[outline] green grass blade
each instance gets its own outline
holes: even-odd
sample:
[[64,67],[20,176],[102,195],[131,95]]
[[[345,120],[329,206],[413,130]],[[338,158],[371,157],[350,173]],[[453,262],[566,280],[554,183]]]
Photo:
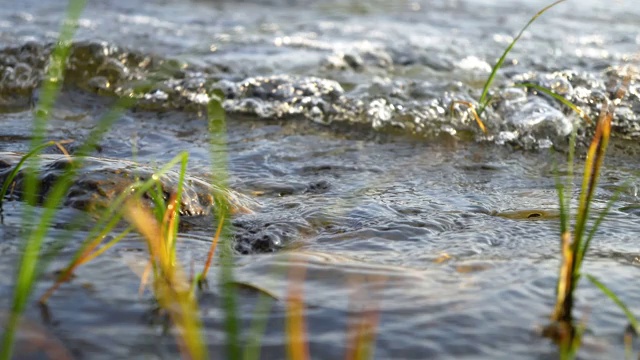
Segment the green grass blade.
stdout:
[[176,242],[178,230],[180,216],[181,198],[182,200],[183,187],[186,175],[187,168],[188,162],[188,153],[187,156],[183,157],[181,163],[180,169],[179,176],[178,186],[176,190],[176,201],[175,220],[172,228],[167,230],[170,232],[170,238],[175,240],[171,243],[170,252],[172,261],[175,263],[177,258],[176,253]]
[[[130,101],[119,101],[108,113],[99,120],[95,128],[89,135],[87,139],[80,147],[73,160],[60,178],[55,183],[50,191],[43,205],[44,209],[37,226],[31,236],[35,238],[41,239],[45,237],[50,227],[50,223],[57,212],[59,206],[62,202],[78,171],[83,165],[85,156],[95,147],[102,136],[122,114]],[[48,262],[44,262],[39,265],[42,269]]]
[[[39,111],[35,114],[34,125],[31,143],[31,150],[42,144],[46,129],[47,115],[52,108],[56,98],[62,86],[62,78],[64,71],[64,67],[70,51],[70,46],[80,15],[85,7],[85,0],[71,0],[67,10],[66,19],[61,28],[58,44],[55,48],[50,58],[50,65],[44,80],[38,105]],[[12,310],[8,321],[5,326],[5,330],[0,351],[0,360],[10,360],[13,349],[13,343],[21,315],[25,308],[33,288],[40,250],[43,239],[35,237],[33,231],[27,236],[24,251],[21,257],[14,290]],[[35,205],[38,187],[37,172],[38,162],[36,157],[30,157],[27,161],[27,171],[25,175],[24,198],[28,204]],[[25,210],[23,216],[24,223],[32,223],[34,210],[28,206]]]
[[25,162],[30,158],[36,155],[45,148],[50,146],[55,145],[55,141],[48,141],[33,148],[21,158],[14,168],[4,181],[2,188],[0,191],[0,206],[2,206],[3,201],[11,184],[14,180],[17,175],[22,168]]
[[547,88],[538,85],[533,83],[521,83],[514,86],[532,88],[545,94],[551,97],[560,102],[571,109],[589,124],[593,123],[589,116],[579,107],[574,104],[563,96],[558,94]]
[[[242,358],[242,350],[240,346],[240,326],[238,316],[238,310],[233,271],[234,263],[234,255],[230,225],[230,206],[225,196],[215,195],[215,210],[218,219],[224,219],[222,234],[220,240],[220,262],[221,268],[219,273],[220,281],[220,287],[225,315],[225,331],[227,339],[227,351],[226,358],[235,360]],[[222,97],[217,97],[214,93],[214,98],[209,101],[207,112],[209,125],[210,147],[213,176],[213,183],[223,189],[227,187],[228,178],[227,135],[225,113],[221,103]]]
[[252,324],[249,331],[248,342],[243,353],[243,360],[260,360],[262,337],[265,332],[267,324],[269,319],[268,315],[274,301],[272,297],[260,293],[258,301],[252,319]]
[[[146,193],[150,191],[157,184],[157,179],[167,172],[176,165],[188,159],[188,153],[182,152],[154,173],[150,178],[145,181],[137,181],[130,186],[131,191],[125,191],[113,200],[109,207],[105,210],[94,226],[89,232],[85,240],[76,252],[74,256],[65,269],[69,271],[74,269],[75,265],[81,257],[85,254],[88,247],[95,245],[95,239],[101,239],[113,230],[123,217],[122,208],[126,200],[132,198],[140,198]],[[41,298],[41,302],[46,301],[50,293]],[[102,251],[107,249],[113,245],[113,243],[106,248],[102,248],[97,251]],[[64,272],[60,276],[65,276]]]
[[592,275],[586,274],[585,276],[598,288],[606,295],[623,311],[636,333],[640,333],[640,325],[637,319],[630,310],[618,296],[611,290],[605,285]]
[[567,0],[559,0],[545,7],[536,13],[520,31],[517,35],[505,50],[502,55],[499,59],[497,63],[493,66],[492,70],[484,86],[479,102],[480,107],[478,111],[478,115],[482,115],[483,112],[489,101],[488,96],[489,89],[493,82],[496,76],[498,71],[502,66],[508,54],[509,53],[526,30],[536,19],[548,10],[553,7]]
[[567,202],[565,198],[565,186],[560,179],[559,176],[556,176],[555,185],[556,183],[556,189],[558,196],[559,207],[560,213],[560,226],[561,234],[568,230],[569,226],[569,220],[570,216],[569,209],[567,206]]

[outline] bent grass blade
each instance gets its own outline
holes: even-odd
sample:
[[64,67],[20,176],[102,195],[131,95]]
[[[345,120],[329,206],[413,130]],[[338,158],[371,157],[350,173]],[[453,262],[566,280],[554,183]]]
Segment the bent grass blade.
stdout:
[[[216,245],[220,248],[219,255],[220,266],[219,277],[219,284],[225,317],[224,322],[226,337],[226,356],[230,359],[240,359],[242,355],[242,349],[240,345],[240,322],[238,316],[238,304],[233,272],[234,264],[234,253],[231,232],[231,224],[229,220],[231,213],[231,205],[228,198],[214,194],[215,204],[215,214],[221,226],[220,242]],[[221,189],[226,189],[229,177],[228,170],[227,135],[226,118],[222,103],[223,94],[217,91],[212,97],[207,106],[208,127],[210,140],[210,152],[212,172],[212,178],[211,183]]]
[[591,275],[586,274],[587,279],[591,282],[606,295],[621,309],[626,316],[634,330],[635,330],[636,334],[640,334],[640,324],[637,319],[630,310],[618,296],[604,284],[595,277]]
[[553,98],[571,109],[590,125],[594,123],[589,116],[579,107],[561,95],[556,93],[549,89],[539,85],[531,83],[521,83],[514,86],[521,87],[532,88],[545,94]]
[[206,280],[206,276],[211,265],[214,254],[222,232],[223,226],[225,222],[225,218],[224,214],[221,214],[216,232],[214,236],[210,247],[204,267],[201,273],[198,277],[198,282],[202,282]]
[[14,168],[5,179],[2,187],[0,190],[0,208],[4,202],[4,198],[7,196],[7,192],[9,188],[13,182],[26,161],[32,157],[37,156],[42,150],[46,148],[54,145],[59,146],[65,142],[48,141],[37,146],[33,148],[21,158]]
[[478,113],[476,110],[475,105],[470,102],[466,101],[458,100],[453,100],[450,106],[450,113],[453,113],[454,106],[457,104],[465,105],[470,111],[481,130],[486,134],[487,132],[486,126],[485,126]]
[[488,98],[489,89],[495,79],[498,70],[501,68],[505,61],[507,56],[529,26],[536,21],[537,18],[553,7],[567,0],[559,0],[545,7],[536,13],[520,31],[505,50],[495,65],[494,65],[488,78],[484,85],[479,101],[478,100],[479,108],[477,114],[481,116],[489,102],[490,98]]

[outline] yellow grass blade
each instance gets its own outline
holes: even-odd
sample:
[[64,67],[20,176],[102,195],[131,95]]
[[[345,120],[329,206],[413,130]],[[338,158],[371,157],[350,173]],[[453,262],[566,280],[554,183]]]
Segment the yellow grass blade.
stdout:
[[484,124],[480,118],[476,110],[475,105],[470,102],[466,101],[458,100],[453,100],[450,107],[450,112],[454,111],[453,110],[454,105],[458,104],[465,105],[470,111],[481,130],[486,134],[487,130]]
[[149,282],[150,275],[153,268],[151,261],[149,261],[145,267],[143,272],[141,275],[141,279],[138,291],[138,295],[141,296]]
[[163,224],[159,224],[149,209],[145,209],[138,201],[128,200],[125,206],[126,218],[145,239],[150,255],[150,259],[155,276],[153,290],[158,303],[169,315],[177,331],[176,337],[182,353],[186,357],[192,359],[208,359],[206,346],[202,336],[202,326],[199,316],[198,307],[189,282],[177,261],[174,261],[173,257],[167,250],[167,239],[162,237],[163,233]]
[[[351,320],[347,331],[348,345],[345,360],[366,360],[372,358],[380,312],[379,304],[366,292],[362,284],[369,281],[373,282],[377,294],[383,287],[387,277],[372,276],[369,280],[366,276],[362,276],[362,279],[351,277],[349,282],[354,291],[350,297],[349,304],[350,311],[358,313]],[[355,303],[364,303],[364,309],[360,310],[355,309]]]
[[97,250],[93,251],[102,241],[106,234],[102,233],[91,242],[78,257],[75,258],[60,274],[57,278],[55,283],[39,298],[39,303],[43,304],[47,302],[50,297],[61,285],[61,284],[70,280],[74,272],[79,266],[92,260],[114,245],[127,235],[132,229],[128,228],[123,232]]
[[223,227],[225,218],[224,213],[221,212],[219,222],[214,238],[212,239],[212,243],[210,247],[205,265],[203,270],[200,276],[201,281],[205,280],[213,258]]
[[289,360],[305,360],[310,358],[309,353],[304,315],[303,285],[307,267],[300,263],[300,266],[292,265],[289,274],[289,282],[287,302],[286,317],[287,352]]

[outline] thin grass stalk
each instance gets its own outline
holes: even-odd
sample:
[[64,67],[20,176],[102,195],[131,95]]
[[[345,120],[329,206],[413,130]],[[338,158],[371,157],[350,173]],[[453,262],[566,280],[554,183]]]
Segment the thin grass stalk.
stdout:
[[215,234],[212,241],[203,270],[199,276],[199,281],[205,281],[207,275],[213,259],[217,245],[219,241],[225,220],[224,214],[222,214],[219,220],[218,226]]
[[168,229],[170,233],[168,238],[172,240],[171,241],[169,248],[171,256],[171,261],[175,263],[177,261],[176,256],[176,250],[178,227],[179,226],[182,198],[188,162],[188,158],[182,158],[181,165],[179,175],[178,185],[176,190],[174,204],[172,205],[171,212],[173,213],[172,220],[169,224]]
[[585,231],[586,222],[588,218],[590,207],[593,197],[599,176],[610,134],[612,116],[608,104],[603,104],[603,106],[593,139],[589,147],[585,163],[583,179],[579,200],[575,231],[576,237],[576,250],[582,246],[580,241]]
[[[75,160],[71,161],[69,167],[56,183],[54,184],[53,189],[44,205],[45,211],[41,219],[40,228],[43,231],[42,236],[46,233],[48,224],[55,213],[58,206],[76,174],[77,170],[83,166],[84,158],[97,143],[111,126],[132,103],[130,99],[120,99],[112,109],[99,120],[97,125],[87,138],[83,144],[79,147]],[[89,254],[84,247],[76,255],[68,267],[63,271],[54,285],[40,298],[39,302],[43,305],[55,289],[59,287],[61,282],[68,281],[73,270],[66,272],[71,267],[75,268],[78,264],[73,264],[84,254]],[[94,247],[98,245],[102,239],[117,223],[117,221],[113,221],[100,230],[100,235],[95,238],[95,240],[88,245]],[[48,262],[42,259],[40,266],[44,268]],[[19,163],[14,170],[17,171],[19,167]],[[122,237],[116,237],[118,240]]]
[[[350,312],[353,312],[357,314],[350,319],[350,324],[347,331],[347,338],[349,339],[345,356],[345,360],[364,360],[373,358],[373,354],[375,346],[376,328],[377,330],[380,314],[380,310],[378,301],[374,299],[361,287],[357,278],[349,278],[350,287],[355,289],[353,295],[350,296],[349,303]],[[376,294],[382,290],[387,278],[383,276],[373,276],[371,280],[375,286],[374,287]],[[355,310],[355,303],[364,302],[364,309],[359,311]],[[367,276],[362,276],[363,280],[367,281]]]
[[591,282],[606,295],[621,309],[626,316],[628,320],[632,326],[637,335],[640,333],[640,323],[623,301],[611,290],[603,283],[599,281],[596,277],[586,274],[586,276],[590,282]]
[[36,155],[44,149],[57,143],[54,141],[48,141],[33,148],[21,158],[14,168],[5,179],[1,190],[0,191],[0,207],[1,207],[7,194],[9,188],[13,182],[26,161],[30,158]]
[[609,213],[614,204],[618,199],[620,195],[620,190],[618,190],[610,199],[605,207],[601,212],[598,217],[593,224],[583,245],[578,251],[576,262],[576,268],[581,270],[581,266],[587,251],[590,247],[591,242],[593,239],[597,230],[598,230],[605,218]]
[[132,230],[130,227],[102,246],[99,250],[93,251],[101,242],[103,238],[98,238],[96,242],[89,247],[75,260],[64,269],[56,279],[55,283],[49,288],[45,292],[37,301],[41,304],[45,304],[53,293],[65,282],[69,281],[77,267],[90,261],[103,253],[124,238]]
[[509,53],[526,30],[536,19],[548,10],[553,7],[565,1],[566,0],[559,0],[545,7],[536,13],[520,31],[505,50],[502,55],[497,62],[493,67],[489,76],[483,88],[480,98],[478,102],[480,106],[478,111],[478,115],[481,116],[489,102],[488,95],[489,89],[493,82],[497,74],[497,72],[503,65],[506,58]]
[[269,311],[272,306],[274,301],[272,297],[260,293],[252,318],[252,323],[250,327],[246,348],[245,346],[242,359],[245,360],[259,360],[260,356],[262,339],[267,327]]
[[[238,316],[238,310],[236,290],[234,284],[234,276],[233,272],[234,262],[234,257],[229,218],[231,213],[228,199],[220,194],[214,194],[215,204],[215,212],[219,222],[222,222],[222,230],[220,238],[220,268],[219,276],[220,288],[225,316],[224,324],[226,336],[226,358],[231,359],[241,359],[242,351],[240,344],[240,326]],[[212,183],[223,189],[227,188],[228,176],[227,134],[225,113],[221,103],[222,94],[218,93],[213,95],[207,107],[210,142],[210,149],[212,168]]]
[[148,198],[153,202],[154,206],[152,207],[152,211],[155,217],[158,222],[163,223],[163,218],[166,213],[166,200],[165,202],[162,186],[159,180],[160,179],[156,179],[153,187],[149,190],[149,194]]
[[560,253],[562,258],[556,290],[556,304],[551,318],[555,321],[569,321],[572,315],[566,312],[567,301],[567,297],[572,297],[571,293],[573,276],[571,274],[573,260],[572,247],[571,249],[572,236],[570,227],[571,209],[570,202],[572,191],[574,168],[575,141],[577,133],[574,126],[570,139],[567,173],[568,177],[564,185],[559,177],[556,177],[556,187],[559,199],[560,213],[560,231],[561,235],[560,248]]
[[306,327],[304,314],[303,287],[304,280],[306,273],[306,266],[300,262],[292,264],[289,272],[288,293],[286,303],[286,317],[285,328],[287,343],[287,354],[289,360],[304,360],[310,358],[309,353]]
[[520,83],[515,86],[522,87],[532,88],[545,94],[553,98],[569,108],[577,114],[590,125],[594,123],[593,122],[586,112],[585,112],[579,107],[574,104],[563,96],[554,92],[551,90],[533,83]]

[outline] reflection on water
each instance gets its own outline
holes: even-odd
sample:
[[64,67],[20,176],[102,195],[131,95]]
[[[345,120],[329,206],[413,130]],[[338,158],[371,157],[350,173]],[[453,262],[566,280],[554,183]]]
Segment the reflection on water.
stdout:
[[[121,167],[136,159],[148,169],[166,162],[184,149],[190,152],[189,174],[196,182],[211,175],[203,106],[212,90],[222,90],[226,96],[231,187],[255,198],[251,213],[234,217],[242,324],[250,325],[262,293],[273,298],[263,344],[264,358],[283,358],[284,299],[289,273],[302,263],[307,267],[304,286],[312,355],[318,358],[344,357],[348,317],[373,301],[380,312],[375,358],[555,358],[554,347],[535,333],[551,313],[558,262],[558,210],[554,176],[565,176],[562,156],[532,149],[566,145],[566,126],[577,119],[549,99],[508,86],[499,93],[487,119],[493,137],[483,137],[470,117],[448,111],[451,99],[474,100],[489,68],[516,31],[544,3],[472,1],[210,1],[92,2],[83,16],[67,85],[52,115],[48,136],[54,139],[84,138],[111,104],[111,96],[139,90],[140,104],[117,122],[94,155]],[[145,266],[144,245],[134,236],[79,270],[76,278],[53,296],[46,329],[79,358],[172,357],[178,350],[171,336],[161,334],[162,319],[153,313],[149,294],[137,298],[139,268]],[[607,5],[591,1],[562,5],[542,17],[517,45],[498,82],[535,81],[564,92],[593,112],[610,79],[618,79],[621,65],[635,57],[638,10],[627,0]],[[622,184],[626,188],[596,236],[586,271],[600,277],[634,308],[640,296],[632,285],[637,278],[638,182],[635,81],[620,109],[616,133],[632,141],[616,140],[593,205],[597,213]],[[32,113],[28,108],[66,2],[13,1],[0,12],[0,38],[5,46],[0,64],[1,151],[24,152],[29,144]],[[622,357],[625,320],[615,307],[586,283],[579,291],[578,308],[589,324],[587,359]],[[7,202],[4,206],[0,268],[6,279],[0,286],[0,308],[9,309],[10,278],[19,254],[20,202]],[[196,269],[204,262],[215,223],[210,215],[184,217],[179,253],[183,263]],[[63,266],[86,233],[67,231],[79,211],[65,207],[50,238],[65,237],[70,241],[36,288],[37,295],[51,284],[51,271]],[[224,347],[221,304],[214,282],[200,297],[212,355]],[[89,167],[84,176],[105,183],[116,180],[116,171],[99,172]],[[358,289],[368,295],[363,304],[349,303]],[[87,193],[103,189],[80,181],[75,187]],[[40,321],[36,309],[29,309],[29,321]],[[11,159],[4,156],[0,167],[5,171]]]

